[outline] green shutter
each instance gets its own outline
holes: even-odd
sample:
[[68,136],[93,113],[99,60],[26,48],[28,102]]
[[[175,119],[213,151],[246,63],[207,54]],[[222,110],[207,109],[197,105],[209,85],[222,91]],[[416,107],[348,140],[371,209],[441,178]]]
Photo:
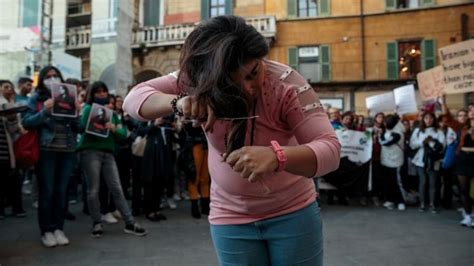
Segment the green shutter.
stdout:
[[287,6],[288,12],[288,16],[289,18],[293,18],[297,17],[297,0],[287,0],[288,8]]
[[390,42],[386,44],[387,58],[387,79],[393,79],[391,80],[398,79],[399,77],[399,69],[398,64],[399,66],[398,59],[398,46],[397,42]]
[[290,47],[289,49],[288,47],[288,65],[294,69],[298,71],[298,48],[294,47]]
[[426,70],[434,67],[436,62],[436,53],[435,40],[423,40],[421,44],[422,67],[422,70]]
[[144,3],[144,26],[155,26],[159,25],[160,15],[159,16],[160,9],[160,5],[159,0],[145,0]]
[[320,5],[319,8],[320,12],[319,15],[322,16],[329,16],[330,10],[330,0],[321,0],[319,1]]
[[398,1],[394,0],[385,0],[385,4],[386,10],[392,9],[396,9],[396,2]]
[[233,11],[233,0],[226,0],[225,3],[225,15],[232,15]]
[[322,81],[327,81],[331,80],[331,66],[330,61],[331,55],[329,46],[321,45],[320,48],[320,59],[321,71],[320,75]]
[[22,27],[30,27],[38,25],[39,12],[40,8],[39,5],[41,1],[35,0],[23,0],[22,15]]
[[434,0],[422,0],[421,2],[422,6],[429,6],[434,4]]
[[209,13],[210,9],[209,0],[201,0],[201,20],[207,20],[209,17]]

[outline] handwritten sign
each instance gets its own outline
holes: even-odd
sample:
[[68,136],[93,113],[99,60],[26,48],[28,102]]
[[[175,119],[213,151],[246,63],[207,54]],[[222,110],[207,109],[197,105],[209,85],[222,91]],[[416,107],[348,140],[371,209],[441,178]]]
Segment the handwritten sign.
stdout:
[[395,111],[396,107],[395,103],[394,94],[391,92],[387,92],[389,93],[385,93],[368,97],[366,99],[366,106],[369,111],[369,115],[373,116],[377,113],[380,112],[384,112],[386,111],[391,112]]
[[445,85],[444,92],[448,94],[464,93],[474,91],[474,40],[469,40],[445,47],[439,49],[439,54],[444,74],[444,81]]
[[394,91],[393,92],[398,115],[400,115],[417,112],[417,106],[415,93],[415,89],[413,85],[407,85],[394,89]]
[[435,100],[442,96],[444,87],[444,74],[442,66],[438,66],[422,72],[417,75],[418,86],[421,98],[423,102]]

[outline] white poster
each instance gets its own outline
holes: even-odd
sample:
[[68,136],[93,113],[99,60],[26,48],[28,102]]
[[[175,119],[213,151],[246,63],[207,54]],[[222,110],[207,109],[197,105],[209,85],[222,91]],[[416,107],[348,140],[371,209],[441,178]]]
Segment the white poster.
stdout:
[[366,99],[366,106],[369,112],[369,115],[373,116],[377,113],[382,112],[394,112],[396,108],[394,94],[391,92],[387,92],[389,93],[385,93],[368,97]]
[[444,47],[439,49],[439,55],[444,74],[444,82],[445,86],[444,91],[447,94],[464,93],[474,91],[474,40],[469,40]]
[[343,129],[335,131],[338,139],[341,145],[341,158],[346,157],[352,162],[359,163],[364,163],[368,162],[371,158],[372,154],[372,131],[368,130],[364,132],[351,130],[346,130]]
[[393,93],[394,95],[395,102],[397,113],[400,115],[411,113],[415,113],[418,111],[417,108],[416,98],[415,93],[415,89],[413,85],[407,85],[395,89]]

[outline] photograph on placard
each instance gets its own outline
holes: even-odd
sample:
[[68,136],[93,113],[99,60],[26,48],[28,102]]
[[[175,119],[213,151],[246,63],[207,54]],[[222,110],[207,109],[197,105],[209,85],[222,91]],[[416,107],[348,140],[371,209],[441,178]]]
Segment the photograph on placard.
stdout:
[[111,122],[112,114],[112,110],[111,110],[101,105],[95,104],[92,104],[86,127],[86,133],[105,138],[109,136],[109,130],[106,126],[107,123]]
[[75,86],[70,84],[58,83],[52,83],[51,86],[51,91],[54,102],[52,110],[52,115],[62,117],[77,117],[77,112],[75,103],[77,98],[77,91]]

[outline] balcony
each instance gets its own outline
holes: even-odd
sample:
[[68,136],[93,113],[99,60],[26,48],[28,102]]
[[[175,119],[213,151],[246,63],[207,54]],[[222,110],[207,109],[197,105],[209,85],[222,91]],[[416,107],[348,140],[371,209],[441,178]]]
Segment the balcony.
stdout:
[[[187,36],[194,30],[198,23],[194,24],[183,24],[159,26],[154,26],[144,27],[133,33],[132,40],[132,48],[138,48],[144,44],[148,47],[179,45],[183,44]],[[275,17],[271,16],[260,16],[258,17],[246,17],[247,24],[254,26],[265,38],[274,38],[276,34],[276,28]]]
[[108,18],[106,19],[97,19],[92,21],[92,37],[95,38],[105,38],[115,36],[117,35],[116,28],[117,22],[117,18]]
[[80,27],[80,28],[70,28],[66,34],[66,50],[89,48],[91,43],[91,29],[89,28],[85,28]]

